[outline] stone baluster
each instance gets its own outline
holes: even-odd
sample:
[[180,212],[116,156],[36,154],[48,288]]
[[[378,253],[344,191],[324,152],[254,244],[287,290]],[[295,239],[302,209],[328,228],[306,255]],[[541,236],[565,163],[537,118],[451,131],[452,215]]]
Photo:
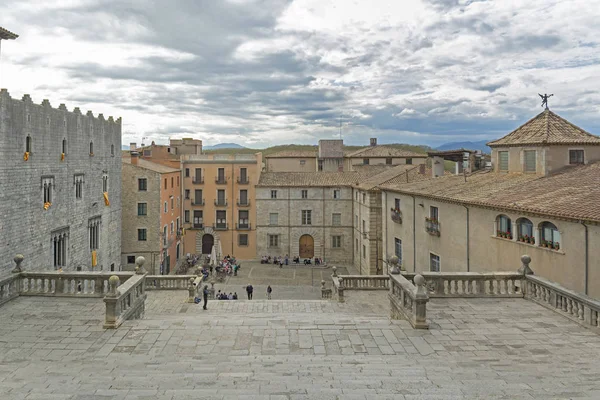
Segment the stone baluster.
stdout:
[[196,287],[194,283],[195,278],[191,278],[189,279],[188,290],[188,303],[193,303],[194,301],[196,291]]
[[344,295],[344,281],[342,277],[339,277],[338,297],[338,302],[343,303],[345,302]]
[[332,277],[338,277],[337,272],[337,267],[335,266],[332,267],[333,272]]
[[118,304],[118,298],[119,294],[117,288],[120,282],[119,276],[113,275],[109,279],[109,290],[104,298],[105,306],[106,306],[104,328],[107,329],[115,329],[117,326],[117,322],[119,311],[117,306]]
[[414,282],[416,286],[415,297],[413,304],[414,329],[428,329],[428,324],[426,320],[426,305],[429,300],[429,298],[425,284],[425,280],[423,276],[418,273],[414,278]]

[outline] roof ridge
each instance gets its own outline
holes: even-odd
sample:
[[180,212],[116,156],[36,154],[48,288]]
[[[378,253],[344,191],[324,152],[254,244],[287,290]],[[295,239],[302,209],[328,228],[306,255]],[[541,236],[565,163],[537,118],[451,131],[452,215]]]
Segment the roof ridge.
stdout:
[[548,110],[552,116],[553,116],[566,123],[575,128],[583,133],[596,138],[599,138],[600,136],[592,134],[593,133],[588,132],[584,129],[566,119],[555,113],[550,110]]

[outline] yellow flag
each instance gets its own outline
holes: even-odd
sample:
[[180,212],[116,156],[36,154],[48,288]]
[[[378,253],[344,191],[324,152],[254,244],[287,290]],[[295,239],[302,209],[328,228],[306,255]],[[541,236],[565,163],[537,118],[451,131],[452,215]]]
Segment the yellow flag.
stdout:
[[96,250],[92,250],[92,254],[91,252],[92,258],[92,267],[95,267],[97,264],[97,252]]

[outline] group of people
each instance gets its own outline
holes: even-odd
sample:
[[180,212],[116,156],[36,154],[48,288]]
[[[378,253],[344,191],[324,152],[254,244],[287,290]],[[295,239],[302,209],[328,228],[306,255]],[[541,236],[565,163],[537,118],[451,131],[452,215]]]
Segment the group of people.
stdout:
[[234,258],[236,257],[230,257],[228,254],[223,260],[219,262],[219,264],[216,268],[216,272],[223,272],[227,275],[237,275],[238,270],[241,268],[241,264]]
[[238,300],[238,297],[237,292],[231,293],[231,292],[228,294],[219,290],[215,296],[215,299],[218,300]]
[[[276,256],[272,257],[269,255],[263,255],[261,258],[261,264],[271,264],[279,265],[281,269],[282,265],[289,265],[289,256],[286,254],[284,257],[280,256]],[[314,265],[320,265],[324,264],[323,259],[318,257],[314,257]],[[304,265],[313,265],[313,258],[305,258],[303,261]],[[294,264],[300,264],[301,260],[299,256],[294,256],[292,260]]]

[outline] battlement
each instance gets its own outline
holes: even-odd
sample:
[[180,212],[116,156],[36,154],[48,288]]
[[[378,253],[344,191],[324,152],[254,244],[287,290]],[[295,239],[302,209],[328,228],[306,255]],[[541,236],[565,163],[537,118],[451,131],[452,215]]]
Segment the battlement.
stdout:
[[[43,112],[47,113],[60,111],[62,113],[73,114],[79,117],[84,117],[81,111],[79,107],[75,107],[70,113],[65,103],[61,103],[57,108],[53,108],[49,100],[44,98],[40,105],[34,103],[30,95],[25,93],[20,100],[11,97],[7,89],[3,88],[0,91],[0,107],[11,102],[13,107],[24,107],[24,109],[31,113],[39,112]],[[101,112],[96,118],[92,111],[88,110],[85,116],[89,119],[96,121],[113,125],[122,125],[122,117],[115,119],[110,115],[107,120]]]

